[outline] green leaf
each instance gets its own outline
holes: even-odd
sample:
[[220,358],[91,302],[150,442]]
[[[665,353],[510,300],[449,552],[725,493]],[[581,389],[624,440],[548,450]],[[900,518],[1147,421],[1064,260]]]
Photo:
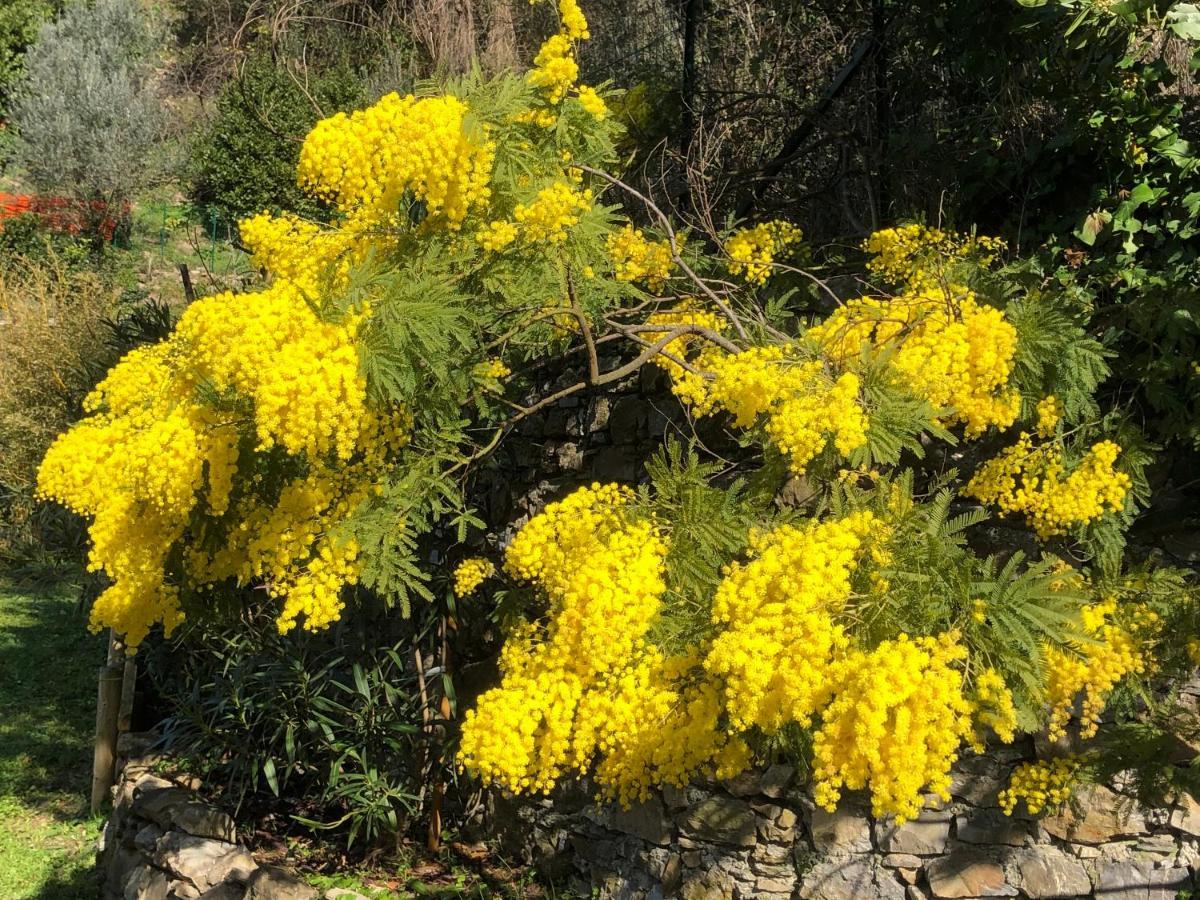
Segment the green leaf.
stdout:
[[1112,214],[1104,210],[1095,210],[1085,216],[1083,220],[1073,233],[1082,242],[1088,246],[1093,246],[1097,238],[1112,220]]

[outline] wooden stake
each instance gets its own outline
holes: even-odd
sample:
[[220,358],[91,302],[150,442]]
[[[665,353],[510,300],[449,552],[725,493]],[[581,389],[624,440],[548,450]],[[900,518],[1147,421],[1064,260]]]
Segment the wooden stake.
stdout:
[[101,809],[113,783],[122,687],[124,675],[123,654],[118,645],[114,634],[110,629],[107,665],[99,667],[96,724],[96,731],[90,804],[91,811],[94,815]]

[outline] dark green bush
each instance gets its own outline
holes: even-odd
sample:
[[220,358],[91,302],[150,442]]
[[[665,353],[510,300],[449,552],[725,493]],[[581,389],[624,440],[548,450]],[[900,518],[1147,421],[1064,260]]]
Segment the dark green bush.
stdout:
[[310,80],[308,97],[292,76],[263,56],[252,58],[221,93],[213,120],[193,144],[189,166],[192,200],[216,207],[228,222],[267,210],[290,210],[306,217],[323,217],[323,208],[297,187],[295,173],[302,139],[321,116],[313,102],[327,115],[353,106],[363,98],[361,82],[347,68],[335,68]]
[[428,767],[436,764],[438,752],[433,732],[421,728],[423,705],[412,650],[422,630],[416,621],[349,610],[338,625],[327,632],[280,635],[269,612],[244,611],[234,627],[217,619],[187,624],[173,640],[156,642],[141,655],[161,706],[169,713],[162,726],[170,750],[186,758],[239,805],[273,794],[306,827],[335,830],[352,845],[357,839],[372,844],[402,836],[429,793]]

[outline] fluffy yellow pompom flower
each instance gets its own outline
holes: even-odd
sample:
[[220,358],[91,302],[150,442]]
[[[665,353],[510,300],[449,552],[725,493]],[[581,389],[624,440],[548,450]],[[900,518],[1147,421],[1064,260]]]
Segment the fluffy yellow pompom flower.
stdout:
[[720,629],[704,662],[706,670],[723,683],[726,707],[732,728],[739,731],[755,726],[771,732],[793,722],[805,726],[832,695],[831,664],[849,645],[843,627],[835,621],[851,592],[850,579],[877,519],[867,511],[838,520],[810,524],[804,527],[783,526],[752,541],[750,562],[731,564],[714,597],[712,611],[713,621]]
[[1022,433],[1017,443],[981,465],[963,492],[996,506],[1005,514],[1023,514],[1040,539],[1046,539],[1067,533],[1072,527],[1094,521],[1107,513],[1121,510],[1131,485],[1130,476],[1114,468],[1121,449],[1112,441],[1103,441],[1094,445],[1070,474],[1066,473],[1060,450],[1052,444],[1035,447],[1030,434]]
[[834,810],[843,790],[870,789],[874,816],[894,815],[898,823],[917,816],[922,806],[926,789],[949,801],[950,767],[957,758],[961,743],[972,736],[972,704],[963,694],[963,675],[956,666],[967,654],[954,633],[938,637],[884,641],[872,651],[854,651],[833,666],[830,677],[835,698],[822,712],[822,723],[813,737],[814,800],[825,809]]
[[1080,762],[1077,756],[1070,755],[1047,761],[1023,763],[1016,768],[1011,776],[1007,787],[998,794],[999,805],[1005,814],[1011,816],[1022,799],[1030,815],[1036,815],[1046,809],[1061,807],[1070,797],[1078,777]]
[[675,394],[690,405],[695,415],[707,415],[722,409],[732,414],[738,427],[751,427],[761,415],[766,417],[765,430],[774,443],[788,458],[791,470],[800,475],[831,440],[841,456],[850,454],[867,442],[868,418],[859,400],[860,382],[856,374],[848,371],[831,380],[821,360],[800,361],[789,357],[788,348],[777,346],[753,347],[735,355],[713,346],[702,352],[693,365],[700,373],[672,370]]
[[764,284],[771,273],[773,263],[788,248],[802,239],[802,231],[791,223],[775,220],[737,231],[728,240],[725,248],[730,258],[728,267],[731,274],[743,276],[750,284]]
[[496,567],[491,561],[483,558],[476,557],[465,560],[458,565],[454,572],[454,592],[456,597],[463,598],[473,594],[483,582],[496,574]]
[[1038,402],[1036,410],[1037,416],[1037,429],[1038,435],[1044,438],[1052,437],[1058,424],[1062,417],[1062,405],[1055,396],[1051,395]]
[[851,366],[865,349],[889,353],[890,372],[900,384],[917,396],[928,399],[935,408],[947,408],[943,421],[965,423],[966,437],[976,437],[992,426],[1009,427],[1019,413],[1020,397],[1009,385],[1018,334],[999,309],[978,304],[971,292],[957,286],[934,285],[886,300],[863,298],[850,301],[807,333],[838,365]]
[[642,657],[645,635],[658,610],[665,587],[663,569],[666,547],[653,522],[632,520],[625,511],[633,493],[617,485],[595,485],[577,491],[548,507],[523,527],[505,552],[505,569],[513,577],[535,583],[545,592],[549,605],[546,629],[528,628],[509,638],[502,661],[503,678],[500,686],[485,693],[464,721],[459,760],[486,781],[498,783],[513,791],[547,791],[566,770],[585,767],[597,752],[598,726],[577,718],[581,703],[590,691],[611,691],[613,680]]
[[529,243],[561,244],[566,240],[569,230],[580,222],[580,213],[590,208],[592,203],[592,194],[590,190],[579,191],[565,182],[558,181],[541,190],[531,203],[516,205],[513,215],[520,228],[523,240]]
[[1080,736],[1087,738],[1096,735],[1100,718],[1109,697],[1119,681],[1129,675],[1146,673],[1154,665],[1150,645],[1161,624],[1158,614],[1141,606],[1120,610],[1115,597],[1082,609],[1081,623],[1085,639],[1075,647],[1065,649],[1046,647],[1044,652],[1047,674],[1047,697],[1051,710],[1048,735],[1053,740],[1065,735],[1078,696],[1083,697],[1080,719]]
[[401,197],[407,192],[424,203],[428,221],[439,223],[452,230],[457,229],[469,211],[488,202],[495,145],[489,140],[475,137],[465,128],[466,105],[452,95],[418,99],[391,93],[366,110],[338,114],[318,122],[307,137],[301,150],[298,172],[299,184],[315,195],[334,203],[347,217],[346,228],[361,232],[382,226],[397,227],[402,223]]
[[631,225],[626,225],[621,230],[609,235],[607,239],[607,252],[612,261],[617,280],[627,282],[644,281],[650,290],[657,293],[661,291],[673,268],[673,256],[669,242],[648,240],[640,229],[636,229]]
[[584,85],[577,88],[578,99],[583,109],[599,121],[605,119],[608,113],[608,108],[604,100],[595,89],[589,86]]

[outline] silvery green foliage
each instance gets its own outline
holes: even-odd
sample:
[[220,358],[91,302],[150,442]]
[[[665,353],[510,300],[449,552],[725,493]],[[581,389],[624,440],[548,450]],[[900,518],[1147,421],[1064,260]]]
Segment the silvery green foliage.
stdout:
[[44,25],[26,57],[26,78],[16,95],[12,119],[18,133],[13,159],[37,189],[108,201],[129,198],[153,172],[156,151],[165,123],[164,108],[153,83],[152,57],[158,34],[136,0],[98,0],[70,5],[58,20]]

